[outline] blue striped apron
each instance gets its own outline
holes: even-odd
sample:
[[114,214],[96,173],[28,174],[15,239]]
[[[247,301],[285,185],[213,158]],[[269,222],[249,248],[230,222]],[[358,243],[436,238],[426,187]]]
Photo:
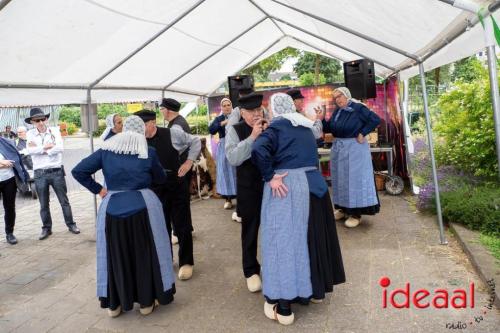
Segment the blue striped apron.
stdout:
[[333,203],[340,206],[348,208],[359,208],[372,206],[378,204],[378,200],[375,187],[372,160],[368,142],[366,141],[362,144],[358,143],[355,138],[335,138],[331,150],[331,171],[332,181]]
[[[147,207],[149,221],[158,258],[163,286],[163,291],[169,290],[175,281],[172,261],[171,246],[167,231],[162,205],[156,195],[150,189],[140,189]],[[97,297],[107,297],[108,285],[107,258],[106,236],[105,231],[107,206],[112,195],[123,191],[109,191],[102,201],[97,214],[96,238],[97,274]]]
[[283,178],[283,183],[289,188],[286,198],[273,197],[271,188],[267,182],[264,187],[261,215],[260,237],[262,264],[263,294],[271,299],[280,299],[291,300],[297,297],[309,298],[312,294],[312,289],[309,256],[307,237],[310,205],[309,198],[310,193],[306,175],[306,171],[315,170],[315,166],[295,169],[277,170],[276,173],[288,172],[287,176]]
[[218,194],[225,196],[236,196],[236,168],[229,164],[229,162],[226,157],[225,150],[225,138],[221,138],[218,143],[216,157],[216,189]]

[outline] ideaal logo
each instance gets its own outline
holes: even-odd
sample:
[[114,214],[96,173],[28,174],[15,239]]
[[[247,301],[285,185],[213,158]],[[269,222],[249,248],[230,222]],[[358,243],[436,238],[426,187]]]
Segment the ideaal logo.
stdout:
[[[432,293],[426,289],[418,289],[412,292],[411,289],[410,283],[406,283],[405,288],[398,288],[388,292],[387,288],[391,282],[388,277],[382,277],[379,282],[380,286],[383,288],[382,293],[382,307],[387,308],[389,301],[393,308],[410,308],[410,303],[417,308],[427,308],[431,306],[437,309],[446,308],[450,306],[454,308],[475,308],[474,297],[474,282],[470,283],[468,290],[462,289],[456,289],[451,293],[445,289],[437,289]],[[399,303],[395,299],[398,294],[402,296],[404,300],[403,302]]]
[[[452,307],[456,309],[475,308],[475,284],[471,282],[468,289],[455,289],[451,292],[445,289],[438,288],[431,292],[426,289],[418,289],[412,292],[410,283],[406,283],[404,288],[398,288],[388,292],[387,288],[392,283],[388,277],[383,277],[378,281],[382,289],[382,307],[387,309],[389,302],[392,307],[399,309],[410,308],[410,302],[416,308],[422,309],[432,307],[436,309],[440,309]],[[481,315],[475,316],[473,320],[465,321],[459,321],[456,323],[447,323],[445,328],[452,329],[465,329],[484,320],[483,315],[487,315],[487,310],[491,310],[493,306],[495,298],[495,284],[493,279],[486,281],[489,288],[489,296],[488,303],[482,311]],[[403,301],[398,303],[395,297],[403,298]]]

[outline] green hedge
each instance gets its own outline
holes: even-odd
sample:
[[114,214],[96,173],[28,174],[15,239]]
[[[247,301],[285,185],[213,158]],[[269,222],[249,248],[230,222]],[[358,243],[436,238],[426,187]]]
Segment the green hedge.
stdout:
[[476,187],[468,186],[464,186],[452,191],[443,193],[439,196],[441,197],[443,218],[446,222],[452,222],[459,223],[473,230],[478,230],[486,234],[491,235],[496,237],[500,237],[500,188],[499,184],[492,184],[490,185],[484,185]]

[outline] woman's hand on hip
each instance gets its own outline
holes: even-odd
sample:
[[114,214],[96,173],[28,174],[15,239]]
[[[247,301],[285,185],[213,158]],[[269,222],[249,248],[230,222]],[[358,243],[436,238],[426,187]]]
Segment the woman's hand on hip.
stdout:
[[286,197],[288,190],[286,186],[283,182],[283,178],[287,176],[289,172],[286,172],[282,174],[275,174],[269,183],[270,186],[272,190],[273,197],[277,197],[282,198]]
[[15,161],[9,160],[0,160],[0,168],[9,168],[13,166],[14,162]]
[[356,139],[359,144],[363,144],[365,142],[365,138],[361,133],[359,134],[358,135]]

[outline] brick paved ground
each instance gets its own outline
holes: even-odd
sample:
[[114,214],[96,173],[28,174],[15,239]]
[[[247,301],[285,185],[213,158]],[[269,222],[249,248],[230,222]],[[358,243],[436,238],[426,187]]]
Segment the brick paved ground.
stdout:
[[[438,245],[438,230],[434,218],[414,213],[402,197],[381,196],[382,210],[378,216],[368,218],[356,229],[348,230],[341,223],[337,224],[348,282],[335,288],[334,294],[323,303],[306,306],[295,306],[296,322],[292,327],[282,327],[263,316],[263,295],[248,293],[241,271],[240,238],[240,225],[230,221],[231,211],[222,210],[223,200],[203,200],[192,204],[193,218],[195,229],[195,272],[192,280],[177,282],[177,292],[173,304],[158,308],[151,316],[143,317],[135,310],[114,319],[108,318],[105,311],[99,308],[95,293],[95,253],[93,207],[93,197],[68,179],[70,190],[70,199],[76,220],[83,233],[74,236],[65,229],[59,204],[53,200],[54,235],[44,241],[37,240],[41,225],[38,213],[38,202],[30,199],[18,200],[16,234],[20,243],[14,246],[6,245],[3,227],[0,235],[0,332],[251,332],[435,332],[459,331],[470,332],[499,332],[500,314],[496,309],[483,311],[489,294],[451,234],[447,234],[450,244],[446,246]],[[382,309],[382,289],[377,283],[382,276],[388,276],[392,282],[389,290],[402,287],[410,281],[412,290],[419,288],[452,290],[467,287],[471,281],[476,284],[474,309]],[[70,167],[89,151],[82,146],[88,141],[71,141],[67,139],[65,162]],[[460,330],[445,329],[446,323],[466,323],[468,328]],[[479,322],[470,325],[476,316]]]

